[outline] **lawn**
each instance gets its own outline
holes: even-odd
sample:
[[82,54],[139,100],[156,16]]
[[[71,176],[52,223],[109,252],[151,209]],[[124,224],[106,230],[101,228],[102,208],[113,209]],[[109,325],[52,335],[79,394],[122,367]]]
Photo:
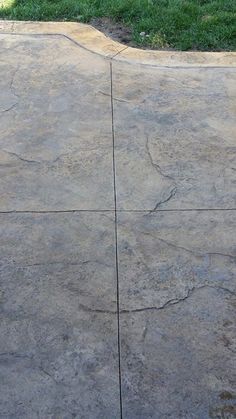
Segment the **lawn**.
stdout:
[[131,29],[132,39],[135,45],[159,49],[196,50],[231,50],[236,51],[236,0],[0,0],[0,18],[4,19],[25,20],[48,20],[89,22],[96,18],[109,18]]

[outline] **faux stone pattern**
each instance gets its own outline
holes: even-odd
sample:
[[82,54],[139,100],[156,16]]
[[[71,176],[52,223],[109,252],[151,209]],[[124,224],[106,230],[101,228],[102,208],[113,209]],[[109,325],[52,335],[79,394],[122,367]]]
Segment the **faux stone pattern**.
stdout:
[[2,163],[0,180],[1,210],[22,210],[113,209],[112,154],[110,104],[110,72],[109,65],[106,61],[79,48],[70,41],[59,37],[44,37],[10,36],[3,35],[1,41],[0,86],[1,126],[0,149]]
[[1,214],[0,219],[1,284],[0,367],[0,377],[1,389],[0,394],[1,414],[2,418],[89,418],[119,417],[119,402],[116,317],[113,313],[116,309],[116,290],[113,216],[100,213],[74,214]]
[[235,296],[225,290],[214,288],[207,287],[197,289],[185,300],[179,303],[171,305],[162,310],[151,310],[121,315],[121,343],[122,347],[123,395],[124,418],[189,418],[193,419],[204,418],[235,418],[236,411],[235,398],[235,381],[236,377],[235,360],[236,337],[235,318]]
[[115,130],[116,140],[117,204],[119,209],[131,210],[180,209],[215,208],[236,208],[236,157],[235,134],[235,99],[236,71],[232,69],[182,69],[152,68],[144,66],[133,66],[115,62],[113,69]]
[[231,414],[227,416],[227,407],[222,397],[227,390],[234,405],[236,376],[235,360],[236,340],[235,314],[236,300],[236,258],[235,249],[236,211],[188,211],[186,212],[160,212],[153,214],[119,213],[119,260],[121,331],[122,388],[124,412],[124,418],[213,418],[235,417],[236,407],[231,406]]
[[213,287],[224,287],[236,293],[236,267],[235,263],[236,257],[236,239],[235,235],[236,227],[236,211],[188,211],[186,212],[159,212],[151,214],[143,213],[119,213],[118,218],[119,244],[119,262],[121,309],[128,310],[142,309],[148,307],[163,307],[184,299],[197,288],[206,286]]
[[138,51],[114,42],[86,25],[45,22],[0,22],[0,314],[0,417],[4,419],[192,419],[236,419],[236,238],[236,150],[235,141],[236,53],[185,53]]

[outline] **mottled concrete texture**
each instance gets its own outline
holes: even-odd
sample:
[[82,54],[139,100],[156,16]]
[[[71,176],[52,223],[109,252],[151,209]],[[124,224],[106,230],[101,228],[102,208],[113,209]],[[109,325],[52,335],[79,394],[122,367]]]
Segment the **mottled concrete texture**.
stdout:
[[80,49],[65,38],[56,37],[0,36],[2,61],[0,71],[1,119],[1,184],[0,189],[2,210],[35,210],[94,209],[113,209],[112,160],[112,144],[111,139],[109,63],[103,59],[82,49]]
[[88,418],[119,417],[119,398],[117,350],[117,325],[115,315],[105,311],[116,311],[116,291],[113,216],[96,213],[57,214],[1,214],[0,220],[1,248],[1,294],[0,387],[1,418]]
[[138,67],[116,62],[113,73],[114,89],[114,105],[117,157],[117,179],[118,209],[132,209],[151,210],[160,208],[165,209],[228,208],[236,207],[236,169],[235,112],[236,73],[234,69],[197,68],[185,69]]
[[236,53],[216,53],[139,51],[114,42],[87,25],[58,23],[8,22],[0,21],[0,314],[0,419],[236,419],[236,123]]

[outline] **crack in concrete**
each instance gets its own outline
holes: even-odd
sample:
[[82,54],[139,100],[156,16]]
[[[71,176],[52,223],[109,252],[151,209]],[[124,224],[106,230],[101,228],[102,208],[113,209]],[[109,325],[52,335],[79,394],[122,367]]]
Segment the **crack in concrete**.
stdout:
[[161,205],[169,201],[175,196],[177,191],[177,187],[175,186],[170,192],[170,193],[167,198],[158,202],[157,203],[154,208],[150,211],[149,212],[147,215],[153,214],[152,213],[157,211],[157,210],[160,206]]
[[65,386],[65,384],[61,382],[59,382],[55,379],[56,378],[41,366],[43,365],[37,366],[38,365],[34,366],[41,372],[52,380],[56,385]]
[[[185,301],[190,297],[196,292],[203,289],[208,288],[218,290],[220,290],[233,296],[236,296],[236,292],[233,291],[225,287],[207,284],[197,287],[192,287],[192,288],[188,290],[187,294],[183,297],[179,298],[174,298],[167,301],[162,305],[160,306],[156,306],[144,307],[133,309],[124,309],[120,310],[120,314],[139,313],[139,312],[152,311],[160,311],[166,309],[166,308],[171,306],[176,305]],[[79,308],[86,312],[92,313],[105,314],[117,314],[117,310],[95,309],[94,309],[83,304],[79,304]]]
[[14,96],[18,98],[19,100],[19,96],[16,92],[16,90],[14,86],[14,82],[17,74],[19,70],[19,66],[18,65],[12,76],[10,83],[10,90]]
[[96,264],[110,268],[112,268],[112,266],[103,262],[96,260],[87,260],[83,261],[76,262],[62,261],[56,261],[41,263],[35,263],[22,266],[19,266],[15,264],[0,264],[0,268],[3,267],[3,268],[7,267],[11,267],[11,266],[15,268],[15,267],[19,269],[25,269],[33,267],[43,267],[59,265],[63,265],[63,267],[76,266],[78,266],[90,264]]
[[21,161],[23,162],[36,164],[40,164],[42,163],[36,160],[32,160],[26,159],[22,157],[18,154],[13,152],[11,152],[7,150],[3,149],[2,151],[5,153],[10,155],[11,156],[15,157]]
[[[2,149],[2,153],[3,152],[18,159],[19,160],[25,163],[33,164],[44,165],[49,167],[52,166],[59,161],[64,157],[70,157],[71,155],[67,153],[63,153],[61,154],[53,160],[44,160],[40,161],[38,160],[28,159],[23,157],[19,154],[14,152],[11,152],[5,149]],[[96,146],[95,148],[81,148],[80,152],[81,151],[83,152],[97,150]],[[1,110],[0,112],[1,114]]]
[[157,172],[159,174],[164,177],[174,181],[176,180],[171,176],[164,173],[162,169],[158,164],[153,161],[153,158],[150,150],[149,143],[149,138],[150,137],[146,136],[146,148],[147,154],[149,158],[150,162],[152,166]]
[[113,310],[99,309],[94,309],[81,303],[79,305],[79,309],[82,309],[82,311],[91,313],[106,314],[112,314],[116,315],[117,314],[117,310]]
[[183,297],[178,299],[171,299],[169,300],[161,306],[155,306],[140,308],[134,309],[128,310],[130,309],[122,310],[120,311],[121,315],[123,313],[132,313],[148,311],[153,310],[158,311],[163,310],[168,307],[174,305],[176,305],[186,300],[190,297],[196,292],[202,289],[209,288],[219,290],[221,290],[228,293],[233,296],[236,296],[236,292],[224,287],[211,285],[206,284],[199,287],[192,287],[192,288],[188,290],[187,294]]
[[14,352],[2,352],[4,353],[0,353],[0,357],[5,357],[9,356],[18,359],[16,358],[23,359],[27,359],[32,360],[33,357],[25,354],[21,354]]
[[8,108],[5,109],[0,111],[0,113],[5,113],[10,111],[16,107],[18,103],[17,101],[16,103],[15,103]]
[[111,61],[120,54],[124,51],[130,47],[126,46],[124,48],[118,51],[111,57],[110,56],[110,61]]
[[68,155],[65,153],[63,153],[57,157],[53,160],[41,160],[43,161],[27,159],[23,157],[17,153],[8,151],[8,150],[3,149],[2,151],[5,153],[10,155],[11,156],[15,157],[19,160],[23,162],[31,164],[46,165],[50,166],[54,164],[62,158],[63,157]]
[[177,245],[162,238],[158,237],[157,237],[151,233],[147,232],[140,231],[142,234],[150,236],[159,241],[162,242],[168,246],[170,246],[176,249],[184,250],[185,251],[194,255],[195,256],[199,257],[212,256],[219,256],[226,257],[234,259],[236,258],[236,255],[229,254],[220,252],[199,252],[199,253],[191,249],[189,249],[183,246]]
[[[127,101],[129,100],[114,97],[112,99],[119,102],[130,103],[131,103],[131,101]],[[98,93],[99,93],[110,98],[111,98],[111,95],[109,93],[105,93],[105,92],[99,90]]]
[[[14,72],[11,78],[9,88],[12,94],[18,99],[19,99],[19,95],[16,93],[14,85],[15,78],[17,73],[19,69],[19,65]],[[8,108],[4,109],[5,110],[0,111],[1,114],[9,112],[13,109],[18,105],[18,101],[16,102]]]
[[[22,354],[15,352],[2,352],[4,353],[0,353],[0,357],[9,357],[13,358],[17,360],[18,359],[33,361],[34,359],[34,357],[26,354]],[[61,383],[56,380],[48,371],[44,369],[42,365],[36,365],[32,364],[32,367],[37,369],[45,375],[47,376],[58,385],[64,385],[64,383]]]

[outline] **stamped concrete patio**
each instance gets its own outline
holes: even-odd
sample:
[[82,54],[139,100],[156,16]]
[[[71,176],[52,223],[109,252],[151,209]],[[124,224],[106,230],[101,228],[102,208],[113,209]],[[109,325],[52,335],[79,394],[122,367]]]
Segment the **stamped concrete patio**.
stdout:
[[189,53],[140,51],[118,44],[87,25],[56,23],[0,22],[0,212],[1,295],[0,350],[0,418],[89,419],[236,418],[236,143],[235,134],[236,88],[236,53]]

